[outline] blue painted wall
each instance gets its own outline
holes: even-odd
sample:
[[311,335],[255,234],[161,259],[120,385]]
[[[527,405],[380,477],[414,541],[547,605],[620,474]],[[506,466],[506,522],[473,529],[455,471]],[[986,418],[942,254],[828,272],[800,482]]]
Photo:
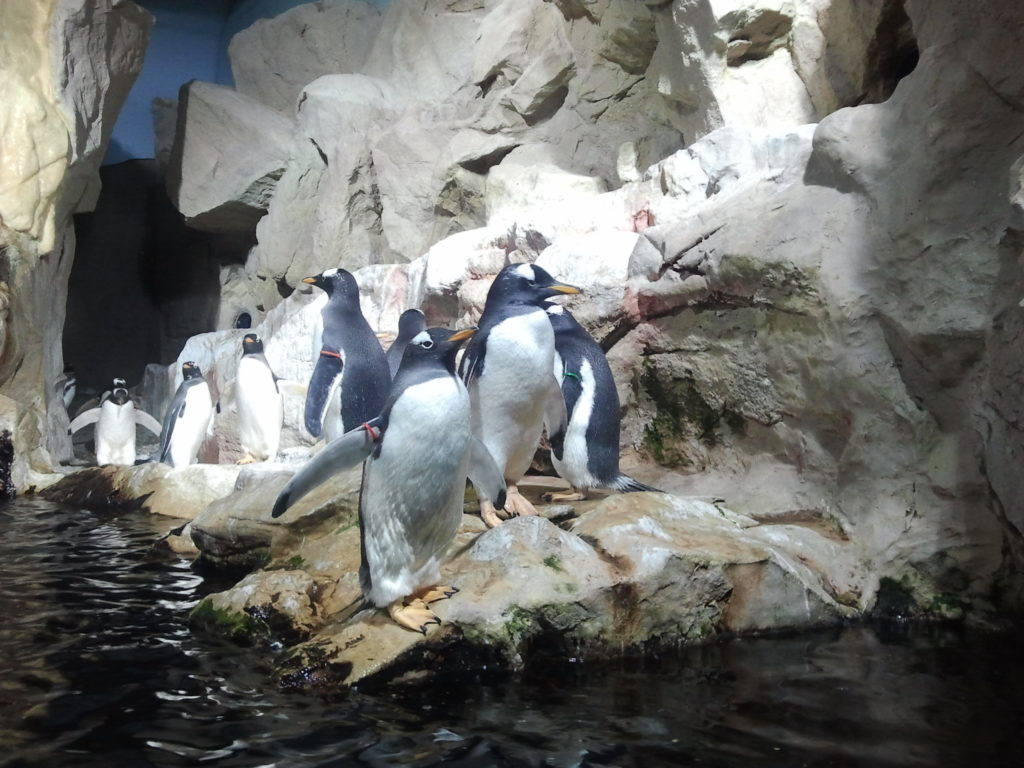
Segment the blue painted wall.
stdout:
[[[143,68],[117,120],[104,163],[110,164],[132,159],[154,157],[154,139],[151,106],[153,98],[176,99],[181,85],[193,79],[233,86],[227,50],[231,37],[258,19],[273,17],[301,3],[305,0],[134,0],[156,17]],[[367,0],[381,6],[386,6],[389,0]]]

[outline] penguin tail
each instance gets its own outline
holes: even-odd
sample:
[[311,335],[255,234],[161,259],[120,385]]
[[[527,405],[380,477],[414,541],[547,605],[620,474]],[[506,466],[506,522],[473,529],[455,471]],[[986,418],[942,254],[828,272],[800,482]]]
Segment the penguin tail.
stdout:
[[610,488],[621,493],[642,492],[663,492],[658,489],[640,482],[624,474],[621,474],[610,484]]

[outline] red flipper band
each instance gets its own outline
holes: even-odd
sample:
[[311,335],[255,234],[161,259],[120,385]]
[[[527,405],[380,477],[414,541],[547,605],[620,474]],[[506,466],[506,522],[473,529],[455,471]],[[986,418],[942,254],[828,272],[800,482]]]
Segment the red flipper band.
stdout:
[[368,433],[373,441],[378,441],[380,433],[372,426],[367,422],[362,424],[362,428]]

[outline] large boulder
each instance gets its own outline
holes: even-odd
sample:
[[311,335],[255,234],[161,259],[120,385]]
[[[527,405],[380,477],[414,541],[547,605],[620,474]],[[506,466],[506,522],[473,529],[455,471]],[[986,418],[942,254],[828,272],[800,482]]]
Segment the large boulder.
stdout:
[[178,122],[167,170],[168,195],[191,227],[215,233],[244,233],[253,231],[258,220],[265,214],[276,183],[283,173],[290,154],[294,126],[287,116],[229,88],[193,80],[181,88],[178,104]]

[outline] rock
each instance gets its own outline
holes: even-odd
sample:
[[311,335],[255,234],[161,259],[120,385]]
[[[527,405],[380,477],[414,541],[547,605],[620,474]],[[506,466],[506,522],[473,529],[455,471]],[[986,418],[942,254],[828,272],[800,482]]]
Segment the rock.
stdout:
[[43,497],[52,501],[90,508],[138,508],[150,513],[190,520],[194,519],[214,500],[228,496],[234,488],[240,467],[226,465],[196,464],[175,469],[158,461],[131,467],[104,466],[87,468],[74,472],[40,492]]
[[4,282],[0,283],[0,404],[15,447],[11,478],[20,492],[52,482],[54,463],[71,457],[71,446],[67,434],[68,417],[54,385],[64,368],[61,349],[68,280],[75,250],[71,214],[89,210],[99,187],[98,172],[118,109],[138,72],[153,17],[130,2],[87,3],[73,0],[5,6],[0,12],[0,62],[5,74],[0,87],[4,107],[0,125],[4,138],[0,151],[0,252]]
[[191,227],[211,232],[234,233],[251,232],[265,212],[277,181],[283,174],[292,143],[293,125],[287,117],[229,88],[197,81],[193,81],[182,87],[179,97],[179,119],[167,171],[167,189],[170,197]]
[[228,48],[234,82],[239,93],[257,100],[269,107],[287,115],[293,114],[302,89],[321,76],[358,72],[364,65],[380,28],[382,19],[380,10],[372,4],[358,0],[335,0],[300,5],[271,18],[259,20],[233,37]]

